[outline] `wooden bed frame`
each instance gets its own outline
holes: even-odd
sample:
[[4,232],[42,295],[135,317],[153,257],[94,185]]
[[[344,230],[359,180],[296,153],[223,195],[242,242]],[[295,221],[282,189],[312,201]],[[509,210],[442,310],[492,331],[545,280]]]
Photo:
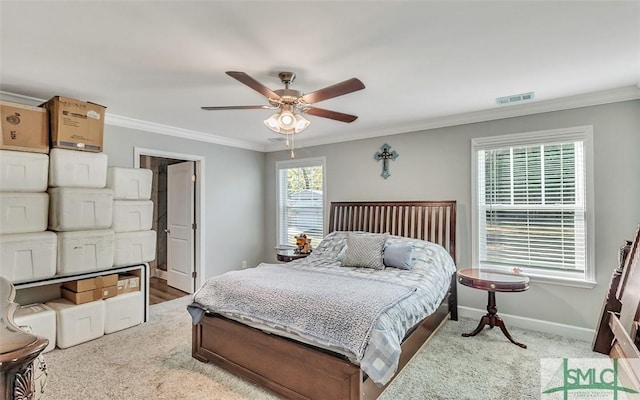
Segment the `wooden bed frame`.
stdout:
[[[287,398],[298,399],[354,399],[367,400],[377,398],[391,381],[383,387],[379,387],[369,379],[358,366],[351,363],[344,357],[335,353],[261,331],[212,313],[207,313],[198,324],[194,325],[192,339],[192,357],[204,362],[211,362],[252,381]],[[442,245],[451,255],[455,262],[456,201],[426,201],[414,202],[404,201],[400,202],[335,202],[331,204],[328,231],[364,231],[377,233],[388,232],[395,235],[426,240]],[[449,316],[457,321],[457,303],[456,280],[452,275],[450,290],[438,309],[414,327],[404,340],[397,374]]]
[[640,367],[630,365],[629,359],[640,364],[640,225],[632,242],[622,249],[621,265],[614,271],[609,290],[603,304],[600,322],[593,343],[593,350],[602,353],[607,354],[612,358],[619,359],[618,368],[620,380],[623,386],[640,390]]

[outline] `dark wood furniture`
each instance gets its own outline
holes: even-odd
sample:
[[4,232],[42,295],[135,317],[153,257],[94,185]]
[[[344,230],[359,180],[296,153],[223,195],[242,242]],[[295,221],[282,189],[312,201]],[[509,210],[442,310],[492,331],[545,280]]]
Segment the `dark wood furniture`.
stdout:
[[307,257],[307,256],[312,253],[296,253],[295,250],[291,249],[285,249],[281,250],[278,250],[276,256],[277,254],[277,260],[283,262],[289,262],[298,259]]
[[[48,339],[39,337],[28,333],[20,329],[13,320],[13,316],[19,305],[13,301],[16,294],[14,286],[4,277],[0,276],[0,398],[10,400],[30,400],[40,396],[44,383],[41,375],[46,373],[46,369],[43,363],[35,363],[38,357],[48,345]],[[35,365],[40,365],[40,371]]]
[[497,314],[497,307],[495,297],[495,292],[519,292],[527,290],[529,286],[529,278],[523,275],[491,270],[474,268],[462,269],[457,272],[458,276],[458,281],[463,285],[477,289],[488,291],[488,298],[487,313],[481,319],[475,330],[470,333],[463,333],[462,337],[471,337],[476,335],[480,332],[488,325],[491,329],[497,326],[501,329],[502,333],[513,343],[523,348],[528,348],[525,344],[517,342],[512,338],[505,325],[503,320]]
[[[192,356],[201,361],[214,363],[230,371],[257,383],[287,398],[298,399],[376,399],[386,386],[379,387],[369,379],[358,366],[351,363],[344,357],[326,350],[260,331],[209,312],[193,329]],[[347,202],[331,203],[328,232],[341,230],[354,231],[382,232],[432,241],[446,247],[455,262],[455,251],[456,201],[431,202]],[[454,275],[448,295],[436,311],[413,328],[403,341],[398,373],[411,358],[448,317],[457,320],[456,280]]]
[[[640,256],[640,225],[627,251],[622,248],[623,262],[619,268],[615,270],[611,280],[611,284],[603,305],[603,313],[594,340],[594,350],[618,359],[618,375],[623,386],[630,387],[640,391],[640,349],[640,268],[639,264]],[[631,361],[639,364],[631,365]]]

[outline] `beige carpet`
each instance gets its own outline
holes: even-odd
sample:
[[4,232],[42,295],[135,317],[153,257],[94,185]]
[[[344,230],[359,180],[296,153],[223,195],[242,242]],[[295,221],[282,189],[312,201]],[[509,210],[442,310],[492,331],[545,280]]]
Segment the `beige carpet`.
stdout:
[[[49,374],[44,400],[181,399],[276,399],[274,395],[215,366],[191,359],[191,328],[189,315],[186,311],[189,297],[151,306],[150,322],[63,350],[57,349],[45,355]],[[449,321],[440,331],[416,356],[382,395],[380,399],[540,399],[539,359],[543,357],[600,357],[590,351],[590,343],[511,328],[513,336],[530,347],[526,351],[508,342],[497,329],[484,331],[474,338],[462,338],[459,333],[472,330],[478,322],[463,319],[458,322]]]

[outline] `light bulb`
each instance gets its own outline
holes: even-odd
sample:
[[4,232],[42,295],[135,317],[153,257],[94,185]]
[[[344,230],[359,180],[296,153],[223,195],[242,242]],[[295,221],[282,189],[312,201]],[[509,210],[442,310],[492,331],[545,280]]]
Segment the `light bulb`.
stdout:
[[294,120],[293,116],[288,114],[284,114],[280,117],[280,121],[285,125],[290,125]]

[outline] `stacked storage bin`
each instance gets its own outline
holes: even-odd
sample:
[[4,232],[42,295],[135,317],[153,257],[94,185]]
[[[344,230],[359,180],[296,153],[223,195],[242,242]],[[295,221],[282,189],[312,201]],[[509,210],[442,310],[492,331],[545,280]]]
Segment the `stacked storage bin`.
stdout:
[[43,353],[49,352],[55,348],[56,344],[56,316],[55,312],[45,304],[30,304],[28,305],[23,305],[15,311],[14,318],[14,322],[21,327],[28,327],[30,332],[42,337],[46,337],[49,341],[49,342]]
[[49,197],[46,192],[49,158],[47,154],[7,150],[0,150],[0,274],[14,283],[48,278],[56,274],[55,265],[57,240],[54,232],[46,232]]
[[[49,158],[49,133],[48,114],[44,108],[0,101],[0,212],[0,274],[15,283],[46,279],[56,274],[57,237],[55,233],[46,231],[49,198],[47,193]],[[56,343],[56,324],[55,313],[41,303],[22,307],[15,312],[14,321],[20,326],[39,336],[49,338],[49,343],[44,352],[52,350]]]
[[151,261],[155,258],[156,231],[151,230],[153,217],[153,204],[151,200],[151,185],[153,173],[150,169],[109,167],[107,175],[107,187],[113,191],[114,198],[113,205],[113,217],[112,228],[115,233],[115,242],[114,267],[139,264]]
[[113,192],[106,188],[107,154],[61,149],[57,148],[50,151],[49,186],[50,205],[49,210],[49,229],[57,232],[58,241],[57,272],[60,275],[83,273],[108,269],[113,266],[114,244],[114,232],[110,229],[113,210]]
[[[109,167],[107,174],[107,187],[112,190],[114,195],[112,228],[115,233],[114,267],[134,265],[152,261],[155,257],[156,232],[151,230],[153,217],[153,204],[150,199],[153,173],[149,169],[114,167]],[[141,291],[137,290],[105,300],[105,333],[112,333],[141,323],[142,318],[143,298]]]
[[[113,209],[113,192],[106,188],[107,154],[56,148],[50,151],[49,186],[50,205],[49,210],[49,229],[55,231],[58,239],[58,250],[56,268],[58,275],[78,274],[109,269],[113,266],[114,246],[114,232],[110,229]],[[105,305],[102,300],[92,301],[82,304],[77,304],[62,298],[45,303],[56,312],[57,326],[57,344],[61,349],[97,338],[104,334]]]

